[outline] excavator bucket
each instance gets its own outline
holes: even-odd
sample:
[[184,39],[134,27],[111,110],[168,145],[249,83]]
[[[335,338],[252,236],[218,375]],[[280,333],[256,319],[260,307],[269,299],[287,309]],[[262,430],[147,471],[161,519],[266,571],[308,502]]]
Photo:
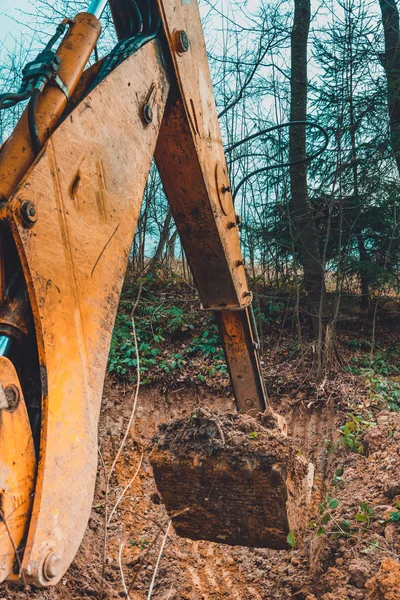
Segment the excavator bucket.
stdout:
[[306,522],[304,516],[310,499],[312,482],[312,471],[303,457],[298,456],[292,443],[281,431],[278,421],[270,410],[254,418],[248,415],[234,414],[212,414],[201,408],[196,408],[189,416],[161,427],[152,442],[150,458],[157,486],[177,533],[182,536],[196,540],[201,539],[225,544],[284,549],[289,547],[288,536],[290,532],[298,538]]

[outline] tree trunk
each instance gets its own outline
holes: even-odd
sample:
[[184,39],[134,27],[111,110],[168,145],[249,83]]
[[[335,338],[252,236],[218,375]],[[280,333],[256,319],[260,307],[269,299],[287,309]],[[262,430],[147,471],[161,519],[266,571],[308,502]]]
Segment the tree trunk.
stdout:
[[163,227],[160,235],[160,239],[155,253],[152,259],[152,261],[155,265],[161,262],[163,257],[164,250],[169,238],[172,215],[170,208],[168,208]]
[[369,256],[365,244],[362,229],[360,222],[360,216],[362,212],[361,205],[362,200],[360,194],[358,167],[356,132],[357,128],[355,116],[353,71],[354,67],[353,46],[352,12],[351,9],[346,13],[348,37],[349,67],[348,89],[349,105],[349,117],[350,131],[352,168],[353,174],[353,212],[354,232],[356,237],[360,263],[359,270],[361,290],[361,297],[362,305],[365,309],[369,309],[370,297],[369,279],[368,268]]
[[363,308],[367,310],[370,304],[370,290],[369,285],[368,266],[369,258],[368,253],[366,249],[362,232],[361,228],[356,228],[355,231],[360,260],[360,265],[359,272],[360,274],[361,300]]
[[170,238],[167,244],[167,248],[166,255],[167,261],[170,265],[172,267],[175,260],[175,246],[176,240],[178,236],[178,232],[175,228],[175,231]]
[[400,98],[399,94],[400,86],[400,50],[399,46],[400,42],[399,27],[399,12],[395,0],[379,0],[381,10],[385,41],[385,54],[382,59],[382,63],[385,70],[387,81],[387,89],[391,139],[392,146],[398,170],[400,175]]
[[[307,183],[307,167],[306,163],[291,165],[290,170],[291,206],[296,233],[296,241],[300,243],[304,276],[304,286],[308,296],[308,308],[311,314],[314,334],[318,338],[319,332],[319,315],[325,289],[323,268],[321,262],[317,234],[312,207],[309,201]],[[294,22],[291,37],[291,102],[290,121],[305,121],[307,113],[307,45],[310,22],[310,0],[295,0]],[[306,127],[302,125],[291,125],[289,139],[289,155],[291,164],[306,159]]]

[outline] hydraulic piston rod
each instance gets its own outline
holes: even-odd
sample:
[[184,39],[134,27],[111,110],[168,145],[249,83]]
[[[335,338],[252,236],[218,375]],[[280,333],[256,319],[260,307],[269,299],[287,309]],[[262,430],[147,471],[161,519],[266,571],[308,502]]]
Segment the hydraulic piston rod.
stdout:
[[109,0],[92,0],[89,7],[87,11],[88,13],[92,14],[98,18],[100,18],[101,15],[108,1]]

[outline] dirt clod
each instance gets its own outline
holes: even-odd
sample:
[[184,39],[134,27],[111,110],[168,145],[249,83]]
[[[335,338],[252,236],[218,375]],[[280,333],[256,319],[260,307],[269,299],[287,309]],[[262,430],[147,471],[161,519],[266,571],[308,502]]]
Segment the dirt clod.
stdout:
[[282,549],[289,547],[287,537],[290,532],[299,533],[305,520],[307,488],[307,462],[296,455],[296,451],[291,441],[282,434],[272,412],[267,413],[255,418],[237,413],[215,415],[198,407],[187,417],[162,426],[153,440],[150,458],[157,486],[178,534],[191,539],[200,539],[233,545],[241,545]]
[[398,600],[400,597],[400,563],[388,558],[382,561],[381,566],[377,574],[366,582],[366,588],[369,592],[368,600]]
[[361,560],[357,559],[349,563],[348,569],[350,576],[350,583],[356,587],[360,589],[364,587],[367,580],[371,574],[371,565],[365,560]]

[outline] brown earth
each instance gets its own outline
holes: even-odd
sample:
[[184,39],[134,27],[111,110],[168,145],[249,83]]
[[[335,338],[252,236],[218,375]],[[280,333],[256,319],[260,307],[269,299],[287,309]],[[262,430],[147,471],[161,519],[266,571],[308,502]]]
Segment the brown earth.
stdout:
[[201,407],[196,407],[190,415],[167,424],[162,424],[152,441],[149,455],[157,487],[170,516],[176,532],[183,537],[195,540],[205,540],[220,543],[261,548],[286,549],[290,548],[287,538],[290,532],[297,535],[303,530],[308,491],[308,465],[304,458],[298,456],[290,438],[282,434],[271,410],[254,417],[237,413],[213,413]]
[[[265,600],[394,600],[399,598],[399,554],[400,546],[399,523],[391,520],[400,499],[400,415],[390,412],[377,413],[377,426],[368,428],[363,435],[365,455],[356,454],[339,442],[337,430],[345,417],[332,402],[319,403],[305,392],[300,399],[280,394],[280,412],[284,413],[300,453],[317,467],[312,503],[313,509],[305,538],[291,552],[221,545],[210,542],[184,540],[170,530],[161,558],[151,599],[156,600],[200,600],[204,599]],[[131,600],[146,599],[168,521],[168,517],[158,495],[147,455],[145,451],[159,424],[188,415],[199,405],[205,405],[213,412],[233,411],[232,397],[212,395],[201,389],[189,391],[183,389],[161,394],[157,389],[144,388],[140,392],[136,420],[111,480],[108,495],[106,491],[105,471],[110,468],[131,412],[132,390],[107,381],[99,430],[102,458],[91,518],[82,546],[73,564],[58,586],[50,590],[20,590],[7,585],[0,586],[0,599],[70,600],[92,598],[124,598],[121,568]],[[120,495],[135,474],[143,454],[143,461],[138,474],[114,513],[107,530],[107,549],[104,553],[104,523]],[[365,503],[373,512],[365,521],[355,518],[361,512],[360,503]],[[326,532],[318,538],[316,533],[327,511],[330,523],[324,523]],[[319,510],[327,495],[336,501],[331,508]]]

